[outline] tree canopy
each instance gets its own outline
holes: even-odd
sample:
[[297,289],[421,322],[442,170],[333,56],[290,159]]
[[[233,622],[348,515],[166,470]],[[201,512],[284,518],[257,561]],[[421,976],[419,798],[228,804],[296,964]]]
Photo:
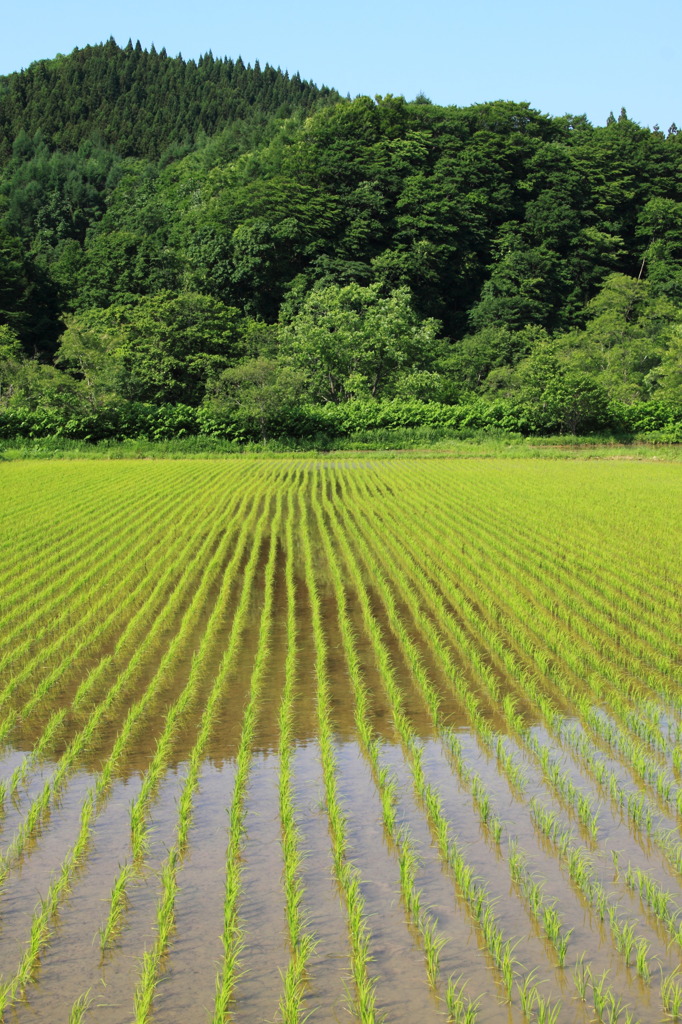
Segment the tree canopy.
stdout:
[[[680,403],[679,353],[682,318],[682,134],[642,128],[622,114],[597,127],[582,116],[548,117],[525,103],[506,101],[444,107],[394,96],[349,99],[271,67],[207,55],[196,62],[108,40],[0,79],[0,323],[15,347],[3,341],[4,384],[0,402],[38,402],[39,387],[69,377],[49,393],[94,406],[121,401],[215,403],[255,408],[258,387],[268,408],[297,401],[328,403],[395,398],[451,402],[482,396],[549,403],[548,391],[529,388],[529,366],[553,367],[555,406],[567,388],[580,397],[581,420],[604,399],[629,404],[656,399]],[[568,430],[571,411],[558,417]]]

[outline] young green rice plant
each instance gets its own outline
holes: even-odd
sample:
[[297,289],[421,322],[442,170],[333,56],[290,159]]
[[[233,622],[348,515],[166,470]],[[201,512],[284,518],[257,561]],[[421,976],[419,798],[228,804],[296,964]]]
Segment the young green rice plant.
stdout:
[[13,732],[18,721],[19,717],[15,709],[10,709],[4,717],[2,722],[0,722],[0,751],[4,748]]
[[69,1017],[69,1024],[84,1024],[87,1012],[93,1002],[90,996],[90,989],[76,999],[72,1005]]
[[382,812],[384,825],[388,833],[391,835],[395,834],[397,825],[396,820],[397,788],[397,780],[395,776],[389,772],[388,768],[384,766],[380,769],[379,778],[379,789],[382,806]]
[[525,977],[522,982],[517,982],[516,986],[522,1013],[527,1020],[531,1019],[533,1009],[537,1000],[538,992],[536,981],[537,969],[532,969]]
[[613,990],[609,989],[606,998],[606,1003],[604,1011],[604,1021],[608,1024],[617,1024],[622,1014],[626,1012],[627,1007],[620,998],[616,996]]
[[549,998],[544,999],[539,993],[536,993],[536,1016],[537,1024],[557,1024],[561,1008],[561,1002],[552,1004]]
[[421,893],[417,886],[417,877],[419,862],[415,847],[407,827],[403,826],[394,834],[394,839],[398,853],[398,861],[400,874],[401,894],[407,911],[414,924],[419,928],[422,913],[421,900]]
[[528,782],[528,774],[526,766],[519,763],[505,747],[502,736],[498,736],[495,749],[497,758],[512,788],[516,790],[520,795],[524,795]]
[[431,986],[435,989],[437,985],[440,960],[440,955],[448,940],[446,936],[439,934],[437,924],[434,918],[427,913],[422,913],[420,918],[421,930],[427,969],[427,975]]
[[171,934],[174,928],[174,909],[178,889],[177,874],[179,859],[177,847],[172,847],[161,872],[162,894],[157,910],[157,933],[153,948],[143,954],[141,975],[134,994],[135,1024],[148,1024],[152,1016],[153,1000],[164,956],[168,948]]
[[[502,954],[500,958],[500,969],[509,1000],[511,1001],[512,993],[516,976],[516,966],[519,966],[519,961],[513,957],[513,950],[518,943],[514,944],[513,947],[509,941],[502,946]],[[498,932],[495,937],[497,941]]]
[[629,966],[632,952],[636,944],[634,929],[634,925],[630,922],[620,923],[618,919],[617,908],[610,907],[609,912],[609,919],[616,946],[619,952],[623,955],[626,966]]
[[470,1000],[465,993],[467,982],[462,980],[460,975],[457,979],[449,978],[445,996],[447,1011],[447,1018],[448,1024],[475,1024],[481,1001],[480,995],[476,1000]]
[[311,1013],[303,1014],[302,1003],[306,985],[306,965],[313,955],[317,944],[312,933],[304,933],[293,954],[283,978],[283,991],[280,1000],[279,1008],[282,1024],[305,1024]]
[[140,980],[134,994],[134,1016],[135,1024],[143,1024],[151,1019],[152,1003],[156,985],[157,967],[153,952],[145,951],[142,958],[142,968]]
[[137,800],[131,805],[130,820],[131,842],[131,847],[134,863],[139,864],[147,857],[150,846],[151,829],[146,816],[146,809]]
[[645,939],[641,938],[637,941],[635,948],[635,962],[637,973],[645,982],[649,982],[651,978],[651,972],[649,964],[649,957],[650,945]]
[[102,951],[110,948],[120,933],[125,915],[129,902],[128,886],[135,873],[135,868],[133,864],[125,864],[120,870],[112,888],[109,904],[109,912],[105,924],[100,930],[100,947]]
[[663,1009],[666,1016],[675,1021],[682,1017],[682,980],[680,974],[680,969],[678,966],[671,974],[661,979],[661,986],[660,990]]

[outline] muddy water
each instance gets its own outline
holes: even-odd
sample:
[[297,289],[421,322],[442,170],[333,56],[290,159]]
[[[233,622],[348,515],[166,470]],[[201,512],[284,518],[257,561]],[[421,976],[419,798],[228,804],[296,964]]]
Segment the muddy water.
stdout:
[[236,997],[242,1015],[245,1019],[266,1021],[275,1019],[280,993],[273,984],[263,984],[263,979],[277,979],[283,977],[291,956],[285,916],[285,903],[282,885],[283,860],[280,839],[278,780],[279,774],[279,758],[273,754],[259,755],[251,770],[245,823],[247,834],[243,852],[244,864],[242,877],[243,891],[243,924],[245,935],[243,959],[246,969],[237,986]]
[[333,872],[330,838],[325,808],[324,787],[318,743],[311,743],[297,748],[293,761],[293,790],[302,848],[305,852],[301,875],[305,892],[304,905],[308,930],[314,934],[317,944],[309,962],[310,982],[303,1001],[307,1013],[313,1010],[320,1020],[340,1022],[349,1020],[350,996],[350,955],[345,914]]
[[[657,1024],[663,1017],[659,983],[679,962],[679,946],[623,879],[628,864],[645,871],[672,896],[672,912],[682,908],[680,877],[654,840],[637,831],[571,751],[544,728],[535,708],[521,701],[518,709],[536,737],[560,758],[571,779],[599,808],[598,835],[591,838],[544,779],[537,760],[506,727],[456,636],[463,629],[505,694],[522,691],[481,637],[468,632],[455,579],[449,590],[436,570],[434,546],[419,543],[418,529],[399,512],[400,480],[388,464],[369,459],[288,463],[282,459],[272,472],[254,464],[242,476],[249,495],[234,513],[244,517],[283,487],[285,521],[295,474],[306,492],[321,481],[334,509],[360,495],[349,511],[384,571],[400,617],[441,704],[442,721],[457,733],[467,771],[478,774],[505,829],[499,846],[481,824],[468,781],[460,779],[433,722],[376,582],[352,536],[348,540],[386,649],[428,784],[439,794],[451,836],[486,889],[504,938],[514,944],[518,984],[534,970],[543,997],[562,1002],[556,1024],[586,1024],[595,1017],[591,991],[585,1004],[577,1000],[572,971],[582,955],[642,1024]],[[396,849],[383,828],[380,796],[356,731],[355,708],[327,555],[310,508],[310,541],[324,624],[339,798],[347,816],[349,862],[357,873],[365,903],[378,1016],[393,1024],[447,1020],[445,997],[449,979],[467,981],[467,995],[480,1001],[478,1024],[523,1024],[518,989],[509,1000],[482,933],[443,857],[394,722],[394,713],[342,546],[336,552],[374,736],[380,741],[379,760],[397,780],[397,822],[408,830],[420,857],[416,878],[423,900],[444,939],[435,986],[429,985],[420,937],[405,915]],[[294,519],[294,552],[288,551],[284,522],[277,537],[273,623],[245,794],[245,834],[242,846],[240,924],[244,941],[231,1013],[235,1024],[276,1022],[291,950],[287,931],[279,808],[279,718],[287,650],[286,558],[294,557],[297,664],[293,719],[292,788],[302,850],[303,912],[316,941],[301,994],[303,1016],[322,1024],[358,1020],[346,907],[334,870],[318,736],[316,660],[299,522]],[[194,655],[201,647],[237,537],[233,535],[222,552],[220,569],[143,722],[133,732],[109,792],[94,816],[90,846],[54,916],[32,977],[4,1016],[17,1024],[67,1022],[75,999],[89,991],[88,1024],[122,1024],[135,1018],[134,998],[144,955],[156,939],[161,869],[177,836],[178,802],[205,705],[231,637],[240,586],[252,545],[248,538],[235,583],[204,657],[195,700],[184,712],[150,805],[151,844],[129,886],[129,903],[114,947],[102,956],[98,941],[119,867],[131,859],[129,810],[147,772],[171,706],[188,681]],[[216,977],[221,970],[225,864],[238,750],[256,655],[269,535],[266,527],[237,657],[222,687],[194,797],[188,845],[179,865],[173,929],[152,1007],[155,1024],[209,1024],[213,1017]],[[0,980],[11,980],[26,945],[36,905],[56,876],[77,834],[82,802],[122,728],[128,709],[150,686],[206,567],[233,525],[213,516],[223,467],[215,463],[204,481],[195,464],[187,477],[211,509],[212,537],[202,566],[163,630],[155,631],[127,692],[74,765],[44,821],[0,884]],[[555,847],[540,835],[529,808],[532,796],[554,812],[588,856],[595,877],[649,948],[652,978],[644,982],[616,948],[612,932],[572,883]],[[442,611],[437,615],[415,585],[420,614],[430,623],[510,752],[527,768],[523,793],[510,786],[497,761],[471,732],[467,713],[391,568],[402,543],[428,578]],[[517,501],[542,501],[543,481],[521,465],[534,487],[488,475],[485,465],[414,462],[421,508],[426,517],[445,477],[483,519],[513,489]],[[112,648],[112,632],[97,649],[68,658],[63,692],[18,725],[0,754],[0,778],[7,779],[40,738],[40,727]],[[0,818],[0,857],[85,718],[69,711],[47,759],[32,763],[13,800],[6,796]],[[513,837],[571,935],[565,969],[557,966],[555,952],[509,872],[509,855]],[[92,708],[125,669],[136,645],[118,652],[90,696]],[[639,789],[626,760],[595,739],[595,747],[626,790]],[[163,465],[148,474],[134,468],[140,508]],[[677,829],[675,811],[652,801],[662,828]],[[150,589],[164,565],[144,565]],[[533,665],[533,651],[518,651],[520,665]],[[183,468],[172,466],[172,479],[181,485]],[[197,551],[207,527],[197,527]],[[239,475],[231,469],[230,495]],[[109,466],[114,477],[127,467]]]
[[380,800],[371,778],[366,760],[356,743],[346,743],[338,751],[338,763],[343,781],[340,796],[348,817],[349,834],[353,863],[360,874],[369,930],[371,934],[372,972],[377,977],[376,996],[378,1011],[389,1019],[395,1019],[397,1014],[432,1024],[439,1020],[438,1000],[429,988],[424,969],[424,957],[415,932],[405,926],[405,916],[400,897],[399,869],[395,852],[388,847],[381,822]]
[[195,803],[191,841],[179,875],[180,890],[176,902],[176,929],[166,967],[165,980],[158,993],[158,1019],[169,1022],[209,1021],[214,1003],[216,976],[221,953],[221,937],[223,925],[223,901],[225,882],[225,857],[229,836],[229,808],[232,798],[235,768],[234,760],[217,765],[208,762],[204,767]]

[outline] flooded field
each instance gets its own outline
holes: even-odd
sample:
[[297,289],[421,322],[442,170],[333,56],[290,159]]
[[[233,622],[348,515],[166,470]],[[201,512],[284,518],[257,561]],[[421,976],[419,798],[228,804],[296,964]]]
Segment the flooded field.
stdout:
[[588,1022],[653,1024],[682,1017],[682,793],[681,580],[682,472],[674,464],[414,459],[12,463],[0,467],[0,1019],[13,1024],[172,1024],[294,1022]]

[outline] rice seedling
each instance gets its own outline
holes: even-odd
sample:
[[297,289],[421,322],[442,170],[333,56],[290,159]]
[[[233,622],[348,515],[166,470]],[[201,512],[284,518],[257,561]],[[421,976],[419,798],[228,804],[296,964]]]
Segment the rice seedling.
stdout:
[[135,867],[131,864],[126,864],[121,869],[114,883],[110,896],[109,911],[105,925],[100,929],[100,946],[103,951],[112,945],[121,930],[125,913],[129,903],[128,886],[131,879],[135,873]]
[[664,1013],[672,1020],[679,1020],[682,1015],[682,985],[680,979],[680,969],[676,968],[671,974],[661,979],[661,996]]
[[449,978],[446,993],[446,1004],[448,1016],[448,1024],[474,1024],[477,1018],[481,1000],[480,996],[473,1000],[468,998],[465,991],[467,983],[460,978]]
[[76,999],[72,1006],[69,1017],[69,1024],[82,1024],[86,1019],[87,1012],[92,1003],[89,990]]

